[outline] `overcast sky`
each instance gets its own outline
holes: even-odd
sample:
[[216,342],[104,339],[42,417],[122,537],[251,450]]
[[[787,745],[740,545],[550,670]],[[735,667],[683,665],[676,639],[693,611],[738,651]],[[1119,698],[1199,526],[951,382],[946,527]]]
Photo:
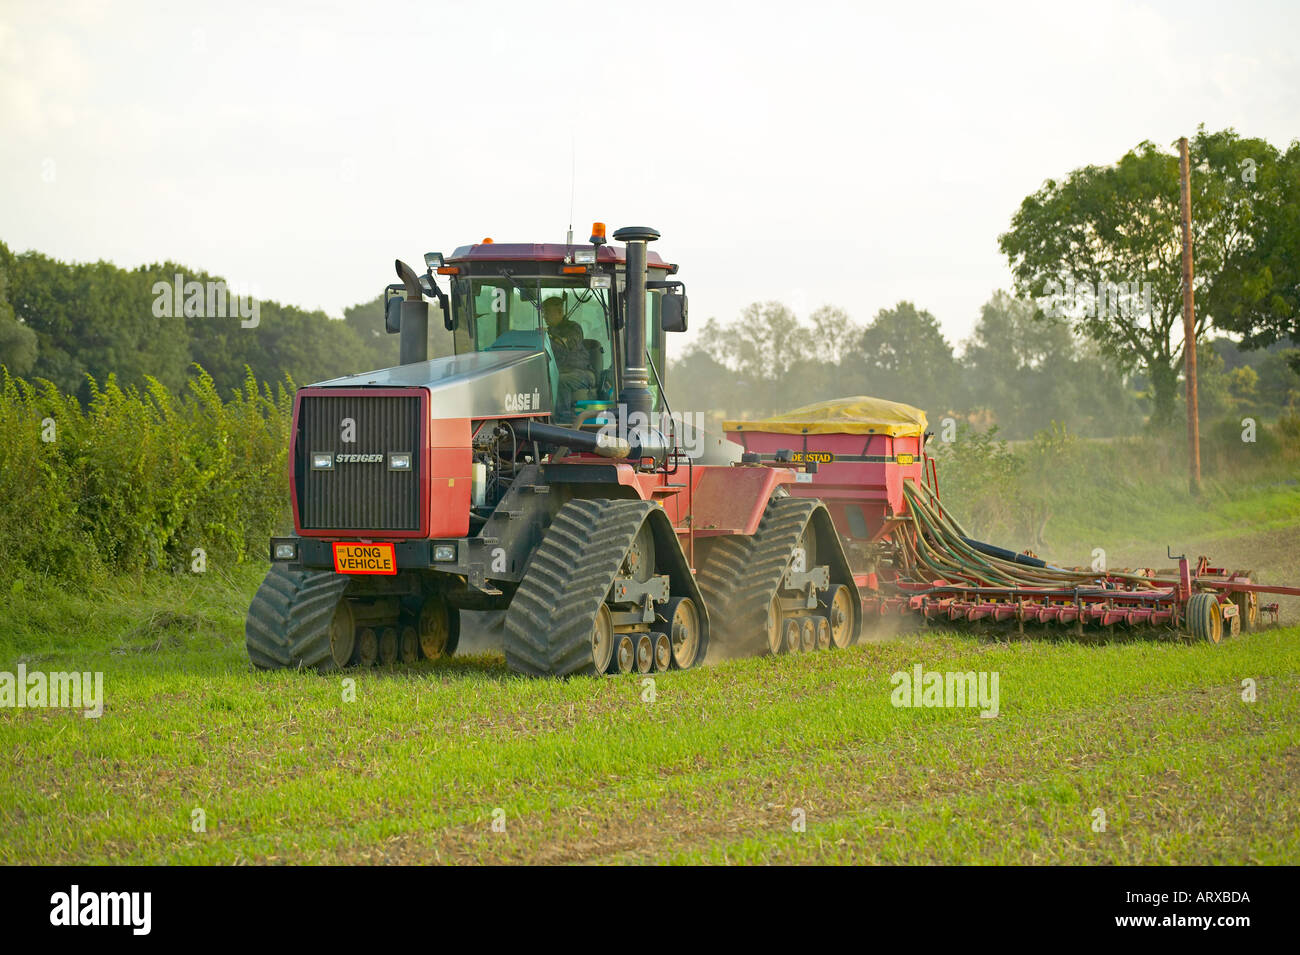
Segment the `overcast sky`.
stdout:
[[996,240],[1021,200],[1044,180],[1088,163],[1111,163],[1144,138],[1166,145],[1202,123],[1285,144],[1300,134],[1300,17],[1295,3],[863,4],[741,3],[368,3],[70,3],[0,0],[0,238],[15,250],[132,266],[169,259],[249,284],[258,296],[338,314],[392,282],[391,261],[479,240],[562,241],[569,221],[572,167],[576,151],[575,234],[585,240],[591,221],[655,226],[664,234],[657,251],[681,265],[696,325],[711,315],[730,320],[748,302],[779,298],[805,316],[823,302],[841,305],[860,321],[904,297],[933,312],[955,344],[968,334],[990,292],[1011,282]]

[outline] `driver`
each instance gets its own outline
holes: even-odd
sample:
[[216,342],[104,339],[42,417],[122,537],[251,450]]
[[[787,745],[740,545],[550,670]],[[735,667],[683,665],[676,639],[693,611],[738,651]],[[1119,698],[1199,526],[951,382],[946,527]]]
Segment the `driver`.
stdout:
[[558,404],[557,413],[572,417],[575,393],[595,388],[596,378],[589,352],[585,343],[585,333],[579,324],[565,316],[562,298],[554,297],[545,300],[542,304],[542,313],[546,324],[559,373]]

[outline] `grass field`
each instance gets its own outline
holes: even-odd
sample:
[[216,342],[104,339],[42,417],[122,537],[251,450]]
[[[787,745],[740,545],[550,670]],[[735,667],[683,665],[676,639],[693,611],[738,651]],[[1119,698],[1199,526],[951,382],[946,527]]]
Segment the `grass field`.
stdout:
[[[1300,627],[1292,625],[1226,641],[1220,647],[1151,640],[1083,644],[1051,639],[1008,643],[937,631],[901,634],[836,653],[739,662],[656,678],[652,702],[640,677],[561,682],[516,679],[497,655],[348,674],[255,673],[242,647],[242,616],[261,569],[250,567],[229,575],[151,578],[73,594],[30,586],[10,593],[10,617],[0,629],[0,669],[102,670],[106,701],[101,719],[58,709],[0,709],[0,863],[568,862],[1300,863]],[[919,663],[928,671],[997,672],[1000,714],[984,720],[975,708],[908,708],[892,706],[890,675]],[[1212,542],[1260,561],[1267,580],[1298,579],[1295,526],[1270,526]],[[1243,700],[1243,680],[1255,681],[1256,701]],[[195,809],[205,813],[206,832],[193,831]],[[355,701],[345,701],[346,678],[355,679]]]

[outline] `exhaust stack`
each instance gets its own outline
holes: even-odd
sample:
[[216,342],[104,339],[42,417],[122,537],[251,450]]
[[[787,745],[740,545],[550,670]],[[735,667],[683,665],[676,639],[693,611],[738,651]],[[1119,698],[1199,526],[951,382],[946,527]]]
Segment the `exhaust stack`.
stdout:
[[424,299],[418,276],[410,266],[400,260],[396,260],[396,273],[405,286],[405,298],[400,307],[399,365],[422,362],[428,360],[428,304]]
[[629,416],[639,411],[648,418],[651,412],[652,397],[648,385],[648,373],[646,365],[646,321],[647,243],[658,239],[661,235],[656,229],[645,227],[624,227],[614,232],[614,240],[625,243],[626,251],[625,335],[626,349],[623,386],[618,398],[619,403],[625,405]]

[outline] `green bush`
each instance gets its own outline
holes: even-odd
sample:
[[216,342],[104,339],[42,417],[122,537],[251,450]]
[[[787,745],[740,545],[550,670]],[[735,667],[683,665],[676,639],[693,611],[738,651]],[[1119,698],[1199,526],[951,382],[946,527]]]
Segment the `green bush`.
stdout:
[[287,524],[287,455],[293,382],[270,388],[248,376],[242,389],[223,402],[209,376],[198,366],[179,397],[151,378],[143,391],[120,387],[112,375],[101,385],[91,379],[86,407],[45,381],[29,383],[3,372],[0,394],[0,582],[36,575],[71,580],[160,569],[190,570],[196,548],[203,550],[206,562],[233,563],[264,555],[267,537]]

